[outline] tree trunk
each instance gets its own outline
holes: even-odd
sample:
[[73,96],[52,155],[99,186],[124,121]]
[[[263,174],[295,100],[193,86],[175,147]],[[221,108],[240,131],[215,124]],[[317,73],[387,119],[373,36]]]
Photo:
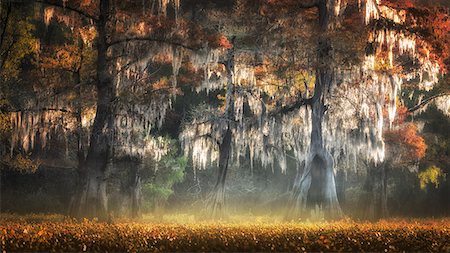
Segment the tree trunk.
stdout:
[[386,218],[388,217],[388,213],[387,194],[387,172],[386,163],[382,163],[381,165],[380,163],[380,178],[381,176],[380,185],[380,218]]
[[363,214],[362,218],[374,221],[384,218],[388,217],[387,192],[387,180],[386,165],[387,164],[383,163],[378,165],[373,164],[368,166],[368,171],[364,188],[367,195],[361,201],[361,206],[366,207]]
[[376,204],[375,202],[377,198],[376,197],[376,172],[374,168],[370,164],[366,164],[367,168],[367,173],[365,181],[363,188],[364,189],[364,193],[361,197],[359,201],[359,203],[361,207],[362,212],[360,216],[362,219],[375,220],[376,212],[375,210]]
[[[330,14],[327,5],[327,0],[321,0],[318,5],[319,13],[320,34],[318,39],[317,58],[316,79],[311,109],[312,125],[310,148],[305,163],[305,167],[301,176],[297,175],[294,184],[288,209],[288,219],[304,218],[308,217],[308,204],[317,206],[323,210],[325,219],[337,219],[343,217],[337,196],[333,169],[334,165],[333,159],[331,155],[325,148],[323,144],[322,127],[323,120],[326,109],[324,98],[325,92],[331,87],[333,76],[333,72],[331,67],[333,60],[331,41],[327,34],[328,30]],[[308,196],[314,197],[313,202],[308,202]]]
[[140,165],[136,164],[134,167],[131,180],[132,180],[131,185],[130,194],[131,192],[131,217],[134,218],[140,218],[141,214],[142,193],[142,189],[141,178],[139,173],[139,169]]
[[96,217],[103,219],[107,219],[107,193],[106,191],[108,174],[111,169],[113,156],[112,158],[114,119],[113,106],[115,95],[112,73],[110,71],[109,61],[107,59],[107,25],[109,9],[109,0],[100,0],[100,14],[97,23],[97,86],[97,108],[92,129],[91,137],[84,168],[86,172],[86,177],[78,211],[78,216],[91,218]]
[[345,172],[343,171],[339,171],[336,176],[337,192],[338,198],[341,204],[346,202],[346,198],[347,182],[347,176]]
[[221,144],[219,148],[219,167],[217,179],[214,189],[214,193],[212,203],[212,214],[213,218],[223,218],[223,211],[225,203],[225,183],[229,160],[231,148],[232,134],[230,129],[228,125],[228,128]]
[[80,64],[76,70],[73,74],[73,80],[75,87],[77,99],[76,106],[76,127],[77,149],[77,158],[78,164],[77,171],[77,175],[75,187],[76,187],[74,194],[71,199],[69,206],[68,214],[76,216],[80,205],[81,195],[83,191],[83,183],[86,178],[86,174],[84,165],[85,159],[85,152],[83,142],[82,112],[82,96],[81,73],[80,73],[83,62],[83,50],[84,46],[83,41],[80,40],[79,43],[81,54]]
[[80,83],[81,79],[79,70],[73,73],[74,84],[78,85],[76,89],[77,93],[78,101],[76,105],[76,122],[77,128],[76,126],[77,149],[77,157],[78,165],[77,170],[76,187],[75,192],[71,200],[69,207],[69,215],[77,215],[81,193],[83,188],[83,183],[85,179],[86,174],[84,168],[85,157],[84,153],[83,138],[82,131],[83,133],[82,124],[82,120],[81,115],[82,111],[81,102],[81,87]]
[[225,182],[228,169],[232,142],[232,126],[231,122],[233,122],[235,117],[234,110],[234,97],[235,93],[234,80],[234,48],[230,48],[228,53],[226,65],[228,84],[227,82],[226,105],[224,120],[224,130],[225,132],[223,137],[219,144],[219,167],[217,179],[212,198],[212,214],[213,218],[223,218],[223,211],[225,203]]

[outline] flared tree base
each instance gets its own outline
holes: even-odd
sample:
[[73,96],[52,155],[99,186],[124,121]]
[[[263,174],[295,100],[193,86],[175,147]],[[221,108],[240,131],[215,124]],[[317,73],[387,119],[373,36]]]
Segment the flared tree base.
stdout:
[[303,172],[297,175],[288,205],[287,209],[286,218],[288,220],[304,220],[313,218],[322,215],[325,220],[338,220],[344,217],[337,198],[333,167],[334,166],[333,159],[329,153],[325,149],[321,149],[314,152],[310,152],[305,162],[305,166]]

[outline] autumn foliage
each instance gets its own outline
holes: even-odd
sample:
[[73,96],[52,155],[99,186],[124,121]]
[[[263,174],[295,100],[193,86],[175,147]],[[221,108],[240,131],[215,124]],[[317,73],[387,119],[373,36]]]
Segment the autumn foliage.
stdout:
[[231,42],[223,35],[221,34],[215,34],[208,37],[208,41],[209,45],[213,48],[223,48],[228,49],[232,47],[232,46]]
[[418,129],[416,125],[412,123],[408,123],[394,130],[387,131],[385,135],[386,141],[391,147],[397,151],[402,150],[402,156],[404,156],[404,159],[411,160],[416,160],[420,159],[424,157],[426,152],[427,146],[423,137],[418,134]]
[[411,27],[410,31],[416,34],[418,38],[427,42],[430,45],[421,45],[422,49],[418,51],[423,54],[429,54],[439,65],[443,72],[448,72],[450,65],[450,21],[448,8],[438,6],[434,1],[401,0],[382,0],[381,4],[400,10],[406,10],[412,18],[409,22]]
[[250,223],[244,224],[222,223],[205,223],[187,224],[121,223],[115,224],[99,223],[86,220],[82,222],[77,222],[72,220],[53,222],[20,222],[11,220],[1,222],[0,233],[2,248],[5,252],[12,251],[117,251],[123,252],[174,251],[294,251],[298,252],[317,251],[343,251],[347,252],[374,251],[382,252],[405,251],[427,251],[446,252],[450,251],[450,222],[446,220],[438,221],[431,220],[415,222],[397,221],[383,221],[376,223],[363,223],[343,222],[306,224],[298,223]]

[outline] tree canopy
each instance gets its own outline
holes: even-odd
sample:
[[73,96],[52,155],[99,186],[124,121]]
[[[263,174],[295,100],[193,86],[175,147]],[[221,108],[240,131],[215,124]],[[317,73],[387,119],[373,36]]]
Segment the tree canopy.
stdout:
[[[113,210],[120,209],[132,216],[140,216],[143,191],[167,200],[176,182],[182,181],[183,170],[192,164],[194,174],[217,166],[217,176],[206,202],[214,217],[222,217],[225,204],[227,175],[232,167],[271,168],[287,175],[292,171],[286,218],[295,219],[307,217],[311,208],[320,207],[327,219],[343,218],[336,185],[338,173],[365,170],[368,175],[376,170],[384,175],[392,169],[417,167],[421,160],[431,160],[429,143],[421,121],[415,119],[432,104],[448,118],[450,105],[450,91],[448,75],[450,68],[450,28],[449,7],[446,1],[404,0],[247,0],[220,1],[162,0],[125,1],[107,0],[37,0],[29,2],[6,0],[0,2],[0,53],[2,164],[24,170],[45,166],[77,168],[76,188],[70,202],[70,213],[74,216],[107,218]],[[436,183],[438,171],[432,165],[420,173],[421,188],[427,182]],[[380,176],[381,209],[385,210],[387,177]]]

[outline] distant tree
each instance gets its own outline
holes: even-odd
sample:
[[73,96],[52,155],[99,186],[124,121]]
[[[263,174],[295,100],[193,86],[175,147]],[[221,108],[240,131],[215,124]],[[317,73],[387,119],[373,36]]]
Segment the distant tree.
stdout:
[[[226,197],[225,184],[229,167],[233,164],[239,165],[241,160],[250,159],[251,168],[257,158],[265,166],[273,165],[276,161],[275,154],[280,155],[279,159],[283,172],[286,168],[285,153],[279,151],[279,147],[270,142],[264,143],[249,136],[254,131],[258,131],[281,111],[291,111],[303,102],[293,104],[289,99],[298,87],[280,84],[288,78],[292,80],[297,73],[293,67],[287,67],[289,63],[281,61],[282,55],[278,53],[279,41],[265,43],[270,36],[274,36],[273,32],[267,32],[268,24],[266,20],[258,14],[258,3],[253,1],[233,1],[228,4],[218,3],[214,4],[205,2],[196,4],[204,6],[205,14],[196,16],[199,22],[212,23],[219,27],[218,31],[229,37],[225,40],[223,47],[228,49],[217,56],[218,62],[213,61],[209,68],[209,79],[202,83],[198,90],[210,92],[220,92],[217,100],[219,106],[211,104],[197,107],[186,121],[180,137],[187,155],[192,155],[194,169],[205,169],[209,164],[213,165],[217,164],[218,170],[214,188],[207,203],[211,215],[216,218],[223,217]],[[304,90],[303,82],[300,87]]]

